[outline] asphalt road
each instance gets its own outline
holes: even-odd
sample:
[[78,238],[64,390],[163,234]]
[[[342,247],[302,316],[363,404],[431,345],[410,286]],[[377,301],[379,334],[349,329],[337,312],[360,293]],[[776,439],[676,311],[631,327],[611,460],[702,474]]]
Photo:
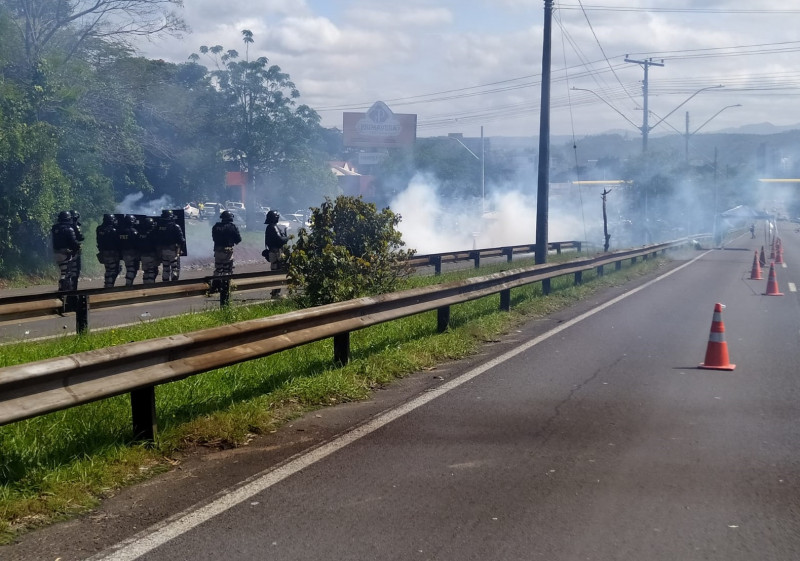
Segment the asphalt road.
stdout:
[[[783,296],[764,296],[768,280],[748,280],[758,239],[740,238],[724,250],[693,253],[665,269],[665,276],[612,290],[541,321],[532,322],[485,349],[482,355],[413,377],[367,404],[352,404],[315,413],[235,453],[189,458],[182,469],[107,501],[96,514],[33,534],[4,552],[12,559],[252,560],[387,559],[484,560],[792,560],[800,558],[800,392],[797,382],[800,326],[797,293],[800,234],[784,232],[786,266],[775,269]],[[725,303],[723,318],[733,371],[696,369],[705,356],[714,304]]]

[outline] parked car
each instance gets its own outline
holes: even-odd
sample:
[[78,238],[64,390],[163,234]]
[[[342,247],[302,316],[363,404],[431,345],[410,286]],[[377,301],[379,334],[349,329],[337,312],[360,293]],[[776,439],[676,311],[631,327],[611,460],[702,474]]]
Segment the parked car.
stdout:
[[220,203],[214,202],[204,202],[202,208],[200,211],[199,218],[202,219],[209,219],[216,220],[219,216],[223,209],[223,207]]
[[185,219],[199,219],[200,215],[200,212],[198,208],[190,203],[188,203],[183,207]]
[[244,203],[236,201],[226,201],[225,205],[225,209],[235,213],[239,213],[244,214],[246,209]]

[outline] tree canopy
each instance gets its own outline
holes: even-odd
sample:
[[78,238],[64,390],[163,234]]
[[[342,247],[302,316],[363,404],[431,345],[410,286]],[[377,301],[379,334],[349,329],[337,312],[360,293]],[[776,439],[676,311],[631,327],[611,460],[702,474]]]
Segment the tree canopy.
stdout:
[[306,207],[336,193],[335,179],[326,170],[328,134],[321,128],[318,114],[307,106],[296,104],[300,94],[288,75],[262,57],[251,60],[248,53],[254,34],[244,30],[245,56],[217,47],[200,49],[212,61],[208,68],[198,63],[199,56],[181,64],[136,57],[128,43],[136,36],[185,31],[185,24],[173,10],[181,6],[180,0],[8,0],[0,4],[0,268],[0,275],[51,270],[49,230],[59,210],[77,209],[89,226],[131,194],[165,200],[177,205],[193,200],[224,199],[225,171],[248,171],[257,203],[280,200]]

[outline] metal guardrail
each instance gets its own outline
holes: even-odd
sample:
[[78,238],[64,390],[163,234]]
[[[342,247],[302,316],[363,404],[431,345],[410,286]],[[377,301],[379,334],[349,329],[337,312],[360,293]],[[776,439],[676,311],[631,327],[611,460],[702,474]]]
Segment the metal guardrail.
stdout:
[[[84,289],[68,292],[50,292],[0,298],[0,323],[30,318],[62,315],[75,312],[77,333],[86,333],[89,329],[89,316],[90,310],[155,301],[207,295],[214,279],[219,280],[220,307],[228,306],[231,289],[242,290],[270,289],[285,286],[286,276],[284,272],[265,272],[241,273],[226,277],[207,277],[147,285],[125,287]],[[480,267],[481,257],[506,256],[510,263],[514,254],[531,253],[535,250],[535,244],[522,245],[414,256],[409,262],[413,267],[434,266],[437,276],[441,273],[442,263],[473,260],[476,268]],[[582,242],[578,241],[551,242],[548,247],[559,254],[565,249],[581,250]]]
[[318,340],[334,337],[334,361],[343,364],[349,362],[350,332],[373,325],[432,310],[437,310],[437,328],[443,332],[449,324],[450,306],[500,292],[500,309],[510,310],[510,289],[542,281],[545,293],[549,293],[550,279],[573,273],[576,285],[581,282],[583,272],[595,269],[601,276],[606,265],[615,264],[619,270],[623,261],[647,258],[687,244],[687,239],[553,265],[543,264],[449,283],[331,304],[194,332],[116,346],[18,365],[0,368],[0,425],[130,392],[134,433],[138,439],[153,440],[156,432],[155,386],[226,366],[266,356]]

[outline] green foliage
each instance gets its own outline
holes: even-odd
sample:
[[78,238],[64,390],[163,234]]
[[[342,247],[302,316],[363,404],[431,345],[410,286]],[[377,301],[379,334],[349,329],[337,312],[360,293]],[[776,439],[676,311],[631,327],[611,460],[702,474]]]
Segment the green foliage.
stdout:
[[49,255],[49,227],[56,212],[67,207],[70,184],[57,163],[57,131],[44,122],[28,124],[12,115],[7,115],[0,104],[0,218],[0,271],[19,271],[24,264],[35,269],[43,267]]
[[[252,186],[249,192],[254,199],[250,203],[270,201],[272,207],[277,202],[288,202],[288,194],[299,185],[313,182],[315,166],[298,167],[295,163],[302,160],[321,163],[325,161],[324,151],[328,140],[319,124],[320,118],[316,111],[305,105],[296,106],[295,100],[301,95],[291,78],[276,65],[270,65],[266,56],[251,60],[249,56],[249,45],[253,43],[253,34],[245,29],[241,34],[247,50],[242,58],[236,50],[224,50],[221,45],[200,47],[200,53],[211,60],[213,67],[209,75],[219,94],[215,100],[216,122],[219,131],[226,139],[225,156],[236,164],[239,170],[248,172]],[[305,170],[313,171],[306,179],[298,179],[298,172]],[[279,186],[281,176],[289,177],[294,181]],[[199,55],[191,55],[194,62],[201,60]],[[270,192],[264,192],[268,185]]]
[[312,208],[310,232],[302,228],[289,256],[288,281],[291,295],[303,306],[313,306],[393,291],[399,282],[411,272],[406,260],[415,252],[400,249],[404,244],[400,233],[396,228],[402,218],[387,208],[378,212],[374,204],[365,202],[362,198],[339,196],[332,202],[329,198],[319,207]]

